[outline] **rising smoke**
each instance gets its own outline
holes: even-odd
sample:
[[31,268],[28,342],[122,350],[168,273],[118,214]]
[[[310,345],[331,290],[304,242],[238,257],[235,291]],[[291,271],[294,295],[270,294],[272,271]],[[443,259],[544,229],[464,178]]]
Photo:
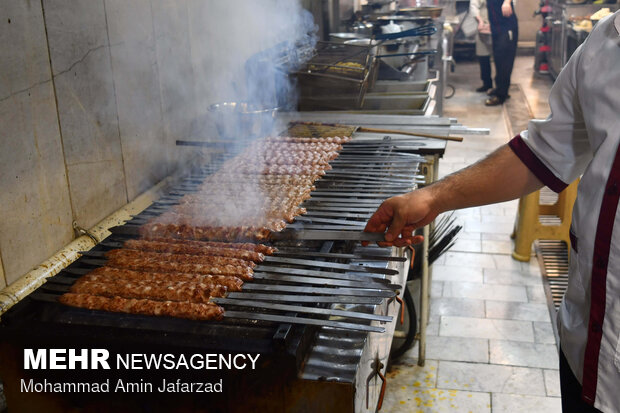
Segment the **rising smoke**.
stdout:
[[[225,141],[233,153],[247,153],[248,165],[225,164],[219,174],[207,179],[201,188],[201,194],[193,198],[186,197],[180,206],[158,218],[157,223],[196,227],[248,225],[269,221],[268,208],[274,197],[250,175],[244,175],[243,167],[258,170],[268,168],[268,164],[255,164],[263,160],[263,156],[255,157],[260,150],[256,142],[248,154],[247,147],[254,138],[278,133],[284,125],[277,125],[271,109],[294,110],[297,104],[296,85],[288,73],[295,70],[309,55],[298,52],[315,48],[317,30],[311,14],[302,8],[299,0],[211,0],[205,1],[189,0],[187,4],[189,15],[189,26],[193,79],[192,90],[196,104],[196,113],[191,132],[192,138],[202,140]],[[174,82],[187,82],[187,78],[175,78],[173,74],[165,77]],[[230,183],[227,187],[220,184],[220,177]]]
[[292,109],[296,108],[297,98],[294,84],[285,71],[294,70],[301,62],[302,57],[295,53],[299,46],[313,47],[316,40],[316,28],[311,14],[302,8],[298,0],[242,0],[230,1],[213,0],[189,2],[195,89],[203,113],[207,113],[207,119],[215,123],[220,138],[243,138],[251,135],[271,133],[270,112],[260,115],[230,116],[230,107],[211,106],[227,102],[250,103],[249,113],[259,109],[281,108]]

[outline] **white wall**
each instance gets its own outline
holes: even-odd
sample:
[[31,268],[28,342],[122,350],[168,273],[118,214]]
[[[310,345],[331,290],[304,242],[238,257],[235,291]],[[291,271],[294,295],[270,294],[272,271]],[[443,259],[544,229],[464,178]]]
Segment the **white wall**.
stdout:
[[208,106],[220,99],[237,99],[227,77],[238,76],[239,66],[249,55],[284,39],[296,39],[290,30],[300,27],[298,2],[290,0],[134,0],[43,0],[3,2],[0,24],[0,264],[0,288],[11,283],[73,239],[72,221],[89,228],[183,164],[192,149],[176,147],[175,140],[193,137],[209,140],[214,134],[212,123],[204,116]]

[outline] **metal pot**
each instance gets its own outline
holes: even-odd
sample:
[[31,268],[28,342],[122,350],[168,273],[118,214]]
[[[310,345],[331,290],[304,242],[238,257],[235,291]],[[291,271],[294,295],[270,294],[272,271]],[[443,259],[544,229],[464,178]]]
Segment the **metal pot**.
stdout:
[[422,24],[424,24],[430,20],[426,17],[413,16],[401,15],[390,15],[388,16],[382,16],[377,18],[377,21],[381,24],[391,21],[397,23],[402,26],[402,30],[404,31],[412,29],[418,27]]
[[241,111],[241,121],[243,126],[247,132],[248,136],[254,138],[263,136],[267,136],[272,133],[274,127],[276,115],[281,108],[277,107],[267,107],[263,105],[249,104],[244,104]]
[[344,42],[345,44],[349,45],[362,46],[366,46],[370,47],[370,51],[369,54],[374,57],[377,53],[377,47],[378,41],[374,40],[372,40],[369,38],[361,38],[359,39],[355,39]]
[[345,43],[350,40],[361,39],[367,37],[367,36],[357,33],[341,32],[343,33],[330,33],[329,35],[330,37],[330,41],[338,43]]
[[369,37],[373,34],[373,30],[374,26],[373,23],[365,21],[356,21],[356,22],[352,24],[349,28],[350,32],[360,35],[364,37]]
[[233,138],[253,138],[267,135],[272,131],[275,117],[280,108],[276,107],[269,107],[262,105],[251,104],[246,102],[224,102],[214,104],[209,107],[209,112],[213,115],[213,119],[220,138],[228,139]]

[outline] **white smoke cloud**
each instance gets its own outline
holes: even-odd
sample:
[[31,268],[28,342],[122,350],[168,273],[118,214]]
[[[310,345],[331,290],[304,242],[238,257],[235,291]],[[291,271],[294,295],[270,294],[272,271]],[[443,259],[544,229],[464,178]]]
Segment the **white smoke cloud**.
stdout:
[[[269,135],[280,131],[276,125],[271,111],[260,112],[256,109],[282,108],[294,109],[298,101],[294,82],[287,74],[298,67],[306,55],[300,55],[297,51],[314,47],[317,29],[310,13],[302,8],[298,0],[187,0],[191,76],[176,75],[176,66],[160,66],[159,70],[164,72],[168,90],[191,90],[186,99],[193,100],[195,114],[190,139],[213,141],[226,141],[233,144],[230,150],[238,154],[256,137]],[[272,199],[282,194],[269,193],[265,186],[260,187],[258,178],[243,171],[243,166],[248,166],[260,176],[265,167],[262,156],[255,159],[250,157],[238,164],[233,163],[205,181],[198,197],[157,218],[159,223],[183,225],[192,227],[249,225],[268,221],[269,206]],[[240,104],[250,104],[247,110],[238,110]],[[255,146],[249,155],[256,155],[261,150]],[[214,104],[220,104],[219,110],[210,110]],[[225,103],[236,103],[235,109]],[[241,174],[238,183],[234,174]]]
[[[295,53],[295,46],[300,44],[313,45],[316,40],[316,27],[310,13],[302,8],[298,0],[241,0],[231,1],[213,0],[207,1],[189,0],[191,53],[193,62],[195,89],[199,113],[208,113],[212,104],[227,102],[247,102],[262,108],[278,107],[294,108],[296,104],[295,88],[286,74],[281,71],[279,66],[283,54],[287,56],[287,70],[300,64]],[[222,123],[226,123],[226,135],[269,132],[269,113],[264,115],[225,118],[225,110],[207,115],[207,125],[198,123],[199,127],[209,127],[208,120],[217,121],[222,132]],[[210,131],[197,131],[205,134]]]

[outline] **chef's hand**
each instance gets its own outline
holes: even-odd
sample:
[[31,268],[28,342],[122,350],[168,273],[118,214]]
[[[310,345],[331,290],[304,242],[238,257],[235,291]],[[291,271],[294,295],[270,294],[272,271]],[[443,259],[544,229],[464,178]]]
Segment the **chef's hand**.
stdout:
[[483,22],[480,22],[478,26],[478,29],[479,33],[484,34],[489,34],[491,33],[490,29],[490,25]]
[[501,10],[504,17],[510,17],[513,13],[511,2],[510,0],[504,0],[501,7]]
[[[378,232],[383,233],[387,229],[385,236],[386,242],[378,242],[378,245],[383,247],[392,246],[405,246],[418,243],[424,240],[422,236],[414,236],[412,231],[433,221],[439,212],[433,205],[433,201],[432,192],[427,189],[421,189],[409,193],[393,197],[385,200],[369,220],[364,230],[367,232]],[[368,245],[368,242],[363,242],[362,245]]]

